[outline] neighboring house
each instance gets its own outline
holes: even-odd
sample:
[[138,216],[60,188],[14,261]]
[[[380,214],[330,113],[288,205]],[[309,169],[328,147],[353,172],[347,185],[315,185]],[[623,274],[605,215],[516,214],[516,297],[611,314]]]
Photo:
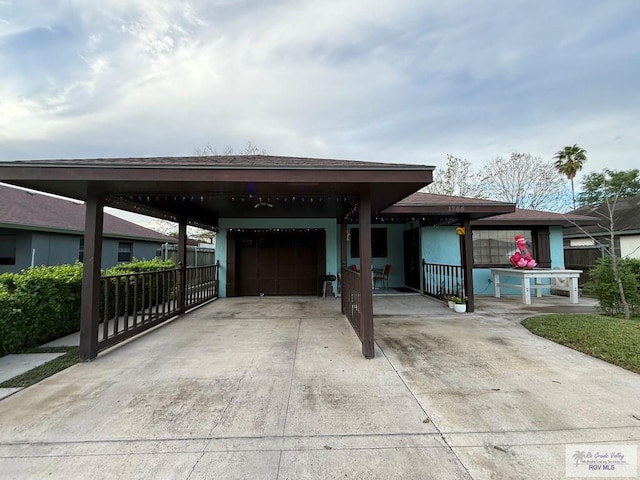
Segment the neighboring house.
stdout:
[[[72,201],[15,188],[0,184],[0,273],[9,272],[18,272],[31,266],[70,264],[83,260],[84,246],[84,237],[85,207],[83,203]],[[163,244],[178,242],[174,239],[115,216],[104,214],[104,233],[102,260],[102,268],[107,268],[122,262],[127,262],[133,259],[153,259]]]
[[593,248],[599,250],[601,245],[609,248],[611,231],[614,235],[614,245],[616,254],[623,258],[640,258],[640,196],[621,198],[616,201],[615,208],[611,201],[613,224],[613,229],[611,225],[609,206],[605,203],[594,206],[587,206],[574,210],[573,214],[585,215],[598,218],[597,224],[580,227],[572,226],[564,228],[565,249]]
[[[599,205],[582,207],[570,213],[595,217],[596,221],[590,225],[569,225],[563,229],[564,237],[564,252],[565,262],[569,268],[588,270],[595,265],[597,259],[603,258],[610,247],[612,232],[614,236],[614,250],[617,256],[623,258],[640,258],[640,196],[617,199],[614,207],[611,201],[612,213],[610,217],[609,206],[605,203]],[[589,280],[588,273],[582,276],[582,283]],[[613,220],[613,230],[611,226],[611,216]]]

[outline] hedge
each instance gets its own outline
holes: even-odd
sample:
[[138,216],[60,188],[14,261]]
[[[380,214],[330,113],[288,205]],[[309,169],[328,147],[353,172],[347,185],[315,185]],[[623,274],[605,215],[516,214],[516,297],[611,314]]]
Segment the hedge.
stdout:
[[[77,331],[80,327],[80,316],[82,269],[82,263],[71,265],[34,267],[23,271],[19,274],[7,273],[0,275],[0,356],[26,350]],[[102,272],[103,275],[113,275],[134,272],[147,272],[175,268],[171,261],[134,261],[127,264],[122,264]]]
[[[175,285],[170,283],[173,277],[166,278],[162,276],[158,277],[158,283],[150,283],[146,277],[143,283],[142,275],[128,277],[128,280],[111,278],[109,282],[108,307],[107,318],[114,318],[116,310],[120,316],[126,312],[131,314],[135,311],[139,312],[152,305],[170,300]],[[151,260],[153,261],[138,261],[131,263],[118,265],[104,272],[103,276],[133,274],[143,273],[174,269],[174,263],[170,261]],[[104,317],[104,306],[105,298],[101,295],[100,302],[100,317]],[[138,292],[135,298],[134,291]],[[134,306],[134,298],[137,302]],[[118,304],[116,309],[116,299]]]
[[[602,311],[607,314],[620,314],[623,310],[619,289],[614,277],[612,265],[610,259],[599,259],[594,267],[590,271],[590,281],[585,285],[587,293],[594,296],[599,302],[599,306]],[[620,259],[618,262],[618,270],[623,286],[626,300],[630,308],[632,316],[636,317],[640,317],[640,260],[636,259]]]

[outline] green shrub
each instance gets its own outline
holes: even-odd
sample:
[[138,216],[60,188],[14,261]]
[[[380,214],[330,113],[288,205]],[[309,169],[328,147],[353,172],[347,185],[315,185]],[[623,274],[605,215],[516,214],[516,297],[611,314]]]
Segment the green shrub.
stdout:
[[[77,331],[80,327],[82,264],[76,263],[75,265],[45,266],[28,269],[19,274],[8,273],[0,275],[0,356],[34,347]],[[146,272],[173,268],[173,262],[153,261],[136,261],[111,268],[102,274],[121,274],[129,272]],[[148,306],[150,301],[155,299],[155,286],[145,286],[145,295],[144,304],[136,307]]]
[[5,354],[34,346],[60,337],[78,330],[79,326],[82,264],[31,268],[19,274],[3,274],[0,279],[4,293],[0,302],[0,354]]
[[[149,276],[143,278],[142,274],[126,278],[102,280],[109,282],[107,318],[113,318],[116,314],[121,315],[126,313],[131,314],[138,312],[158,302],[163,302],[170,299],[175,285],[167,284],[172,277],[158,277],[158,283],[149,283]],[[128,274],[135,274],[155,272],[165,270],[173,270],[175,266],[172,260],[163,261],[159,260],[135,260],[130,263],[118,265],[103,272],[103,276],[120,276]],[[105,299],[103,295],[100,300],[100,314],[102,320],[105,316]],[[138,294],[134,297],[134,291]],[[134,298],[136,302],[134,306]]]
[[103,271],[103,275],[107,276],[110,275],[116,275],[130,273],[138,273],[174,269],[176,264],[171,260],[161,260],[157,259],[149,260],[139,260],[134,258],[132,262],[120,264]]
[[0,356],[19,350],[24,347],[23,336],[21,332],[27,327],[20,322],[23,320],[22,311],[14,298],[9,294],[3,285],[0,289]]
[[[587,293],[594,296],[599,301],[599,305],[602,311],[608,314],[620,314],[623,310],[619,289],[614,277],[612,265],[610,259],[599,259],[595,266],[590,271],[590,282],[585,286]],[[632,316],[636,317],[640,316],[640,260],[636,259],[621,259],[618,263],[618,269],[624,290],[626,300],[631,310]]]

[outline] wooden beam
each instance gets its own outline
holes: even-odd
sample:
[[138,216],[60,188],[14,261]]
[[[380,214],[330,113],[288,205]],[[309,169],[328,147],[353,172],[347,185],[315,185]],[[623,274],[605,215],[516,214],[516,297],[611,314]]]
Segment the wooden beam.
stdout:
[[98,352],[98,335],[99,313],[103,232],[103,216],[104,198],[94,189],[90,187],[86,204],[82,286],[81,297],[80,346],[79,352],[81,361],[89,361],[95,358]]
[[468,298],[467,303],[467,312],[474,312],[475,305],[474,296],[473,269],[473,254],[472,231],[470,219],[466,216],[463,220],[463,226],[466,234],[461,237],[462,246],[462,251],[463,267],[465,279],[465,294]]
[[365,358],[374,358],[375,354],[372,288],[372,274],[371,223],[371,196],[368,188],[360,194],[359,217],[359,236],[360,258],[361,273],[360,277],[361,283],[361,329],[362,353]]
[[[344,222],[340,224],[340,267],[338,271],[341,273],[343,268],[346,268],[347,264],[347,235],[348,231],[347,228],[347,224]],[[345,312],[345,304],[343,300],[341,302],[341,310],[344,315]],[[340,282],[340,289],[342,289],[342,282]],[[340,293],[342,299],[342,291],[338,292]]]
[[348,249],[347,237],[348,231],[347,224],[343,222],[340,225],[340,263],[341,267],[347,265],[347,247]]
[[[119,182],[118,193],[131,192],[140,193],[139,189],[135,188],[135,182],[145,181],[160,182],[251,182],[280,184],[290,182],[297,182],[314,186],[320,183],[351,183],[355,184],[376,183],[414,183],[427,184],[432,182],[432,167],[418,165],[407,167],[388,164],[388,168],[378,169],[369,167],[355,168],[329,168],[321,166],[303,169],[294,167],[288,168],[191,168],[178,165],[170,165],[158,168],[148,167],[142,168],[126,164],[101,167],[88,165],[77,167],[64,164],[44,166],[35,164],[0,163],[1,179],[6,181],[49,179],[53,181],[86,181]],[[183,188],[184,193],[190,191]]]
[[184,314],[186,310],[186,295],[187,281],[186,276],[187,238],[187,222],[185,218],[181,218],[179,222],[178,242],[177,263],[178,261],[177,267],[179,271],[178,314]]
[[436,204],[430,205],[394,205],[381,212],[381,216],[388,215],[438,215],[449,216],[461,214],[467,215],[478,214],[488,214],[495,215],[515,212],[515,205],[511,204],[466,205],[462,205],[457,203],[453,203],[449,205]]

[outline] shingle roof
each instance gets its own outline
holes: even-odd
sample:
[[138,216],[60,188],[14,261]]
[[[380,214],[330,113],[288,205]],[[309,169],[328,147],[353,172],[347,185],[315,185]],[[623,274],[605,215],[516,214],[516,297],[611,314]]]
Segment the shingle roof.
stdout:
[[224,168],[239,169],[313,169],[320,168],[343,169],[393,170],[410,169],[421,170],[432,168],[423,165],[387,163],[349,160],[324,159],[301,157],[293,157],[262,155],[221,155],[219,156],[160,157],[69,159],[35,160],[18,160],[10,162],[0,162],[6,165],[57,166],[66,165],[76,167],[86,166],[91,168],[124,166],[128,167],[151,168],[158,168],[187,167],[220,169]]
[[[640,196],[635,196],[618,199],[614,208],[612,203],[614,223],[614,231],[618,234],[622,233],[633,234],[640,232]],[[587,215],[597,218],[597,223],[583,228],[585,231],[591,234],[601,234],[608,233],[609,223],[609,211],[606,202],[599,205],[581,207],[570,213],[574,214]],[[564,229],[564,236],[582,237],[586,236],[583,231],[575,227]]]
[[[85,211],[85,204],[24,190],[0,184],[0,226],[37,229],[74,233],[84,233]],[[105,213],[103,225],[104,236],[147,240],[165,242],[175,242],[175,239],[112,215]]]
[[572,214],[573,213],[564,214],[552,212],[522,209],[516,208],[515,212],[493,216],[475,221],[473,225],[505,225],[516,224],[521,225],[525,224],[538,225],[563,226],[570,225],[574,222],[580,225],[588,225],[594,223],[596,219],[588,216]]
[[[514,212],[498,214],[484,218],[472,220],[472,225],[481,226],[535,225],[556,225],[561,226],[570,225],[574,222],[584,226],[595,223],[597,219],[587,216],[573,213],[563,214],[552,212],[522,209],[516,208]],[[416,192],[393,206],[423,206],[427,209],[429,206],[452,205],[475,207],[495,207],[510,204],[491,200],[465,197],[434,194],[422,192]]]

